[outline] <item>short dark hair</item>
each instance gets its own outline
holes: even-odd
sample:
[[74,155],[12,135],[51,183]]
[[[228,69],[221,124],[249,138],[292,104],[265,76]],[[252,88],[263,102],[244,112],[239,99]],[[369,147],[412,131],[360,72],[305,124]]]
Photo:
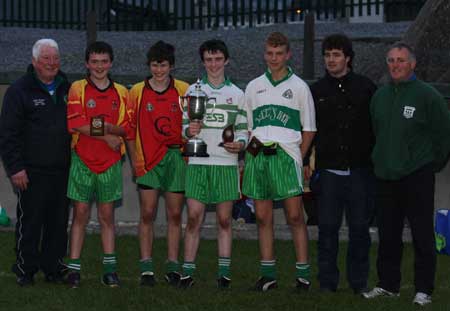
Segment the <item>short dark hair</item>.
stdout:
[[267,37],[265,41],[265,44],[273,47],[284,46],[286,46],[288,52],[290,49],[290,44],[288,39],[283,33],[279,32],[271,32]]
[[172,45],[161,40],[154,44],[150,47],[147,53],[147,65],[151,65],[149,64],[154,61],[160,63],[164,61],[168,61],[172,67],[175,63],[175,47]]
[[351,67],[353,58],[354,57],[354,53],[351,40],[345,35],[343,34],[333,34],[328,36],[323,40],[322,45],[322,55],[325,55],[325,51],[334,49],[341,50],[343,51],[344,55],[350,59],[348,64],[350,68]]
[[97,54],[108,54],[110,58],[111,63],[112,62],[114,58],[112,46],[107,43],[102,41],[96,41],[92,43],[86,48],[85,55],[85,61],[88,62],[89,60],[90,55],[94,53]]
[[225,60],[228,60],[229,56],[229,52],[227,47],[223,40],[216,39],[213,39],[203,42],[199,48],[199,54],[202,61],[204,61],[204,52],[208,52],[213,53],[222,52],[225,58]]
[[409,52],[409,56],[410,60],[414,60],[415,62],[416,58],[415,52],[414,50],[410,45],[403,41],[398,41],[389,46],[388,50],[386,54],[388,54],[391,50],[396,49],[405,49]]

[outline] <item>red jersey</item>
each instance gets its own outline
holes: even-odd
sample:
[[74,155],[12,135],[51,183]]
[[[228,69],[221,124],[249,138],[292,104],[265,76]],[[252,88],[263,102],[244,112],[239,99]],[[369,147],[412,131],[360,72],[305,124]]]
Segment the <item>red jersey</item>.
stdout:
[[130,92],[130,104],[132,108],[131,126],[135,128],[136,152],[135,170],[137,176],[141,176],[153,168],[162,160],[166,153],[169,145],[182,145],[182,112],[179,106],[179,96],[184,95],[189,85],[182,81],[176,80],[171,78],[168,88],[162,92],[158,92],[152,89],[147,79],[133,86]]
[[128,93],[127,89],[122,85],[112,82],[108,88],[104,90],[100,90],[88,79],[83,79],[73,83],[69,91],[67,114],[68,114],[68,128],[72,135],[72,146],[77,154],[86,166],[93,172],[98,174],[103,172],[120,160],[126,148],[122,142],[121,151],[115,151],[108,146],[107,143],[94,137],[84,135],[74,131],[73,129],[86,125],[90,125],[91,117],[98,116],[103,116],[106,122],[123,127],[129,133],[129,119],[127,111]]

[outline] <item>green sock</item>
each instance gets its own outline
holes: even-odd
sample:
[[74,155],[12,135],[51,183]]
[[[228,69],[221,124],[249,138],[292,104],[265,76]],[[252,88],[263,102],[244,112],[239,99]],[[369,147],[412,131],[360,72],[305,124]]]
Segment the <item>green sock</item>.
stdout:
[[117,260],[116,255],[115,253],[107,254],[105,253],[103,256],[103,272],[104,274],[108,273],[112,273],[117,271]]
[[153,265],[152,258],[148,258],[146,259],[142,259],[139,261],[139,265],[141,274],[147,272],[153,272]]
[[276,260],[261,260],[260,263],[260,272],[261,276],[269,278],[276,279]]
[[194,272],[196,268],[196,266],[194,262],[184,262],[182,266],[183,274],[183,276],[193,276]]
[[81,268],[81,263],[80,258],[77,258],[73,259],[69,259],[68,262],[67,267],[72,271],[76,272],[80,272]]
[[223,277],[230,278],[231,273],[230,272],[231,261],[230,257],[219,257],[218,262],[218,276],[219,278]]
[[310,279],[310,264],[297,262],[296,265],[296,277],[305,279],[309,281]]
[[177,272],[179,271],[179,265],[178,261],[173,261],[167,260],[166,263],[166,273]]

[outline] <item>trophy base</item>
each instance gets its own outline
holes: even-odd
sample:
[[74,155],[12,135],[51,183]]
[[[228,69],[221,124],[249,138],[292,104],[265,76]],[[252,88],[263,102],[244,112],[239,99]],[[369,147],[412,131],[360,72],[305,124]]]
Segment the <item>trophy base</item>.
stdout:
[[184,152],[183,151],[182,156],[187,157],[209,157],[210,155],[206,153],[205,154],[201,154],[190,152]]
[[206,143],[202,140],[197,138],[192,138],[185,144],[184,149],[182,155],[186,157],[209,157],[209,155],[207,152],[207,147]]

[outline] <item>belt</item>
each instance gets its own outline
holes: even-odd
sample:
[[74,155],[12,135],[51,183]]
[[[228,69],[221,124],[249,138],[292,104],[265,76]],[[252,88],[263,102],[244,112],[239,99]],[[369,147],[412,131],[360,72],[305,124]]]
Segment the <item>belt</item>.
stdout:
[[168,144],[170,145],[165,145],[170,149],[179,149],[183,146],[180,144]]
[[276,155],[277,153],[278,143],[273,143],[269,145],[264,145],[262,148],[263,154],[267,156]]
[[278,143],[273,143],[269,145],[265,145],[255,137],[253,137],[250,142],[247,148],[247,151],[255,157],[256,157],[259,152],[262,151],[264,155],[269,156],[276,155],[277,153]]

